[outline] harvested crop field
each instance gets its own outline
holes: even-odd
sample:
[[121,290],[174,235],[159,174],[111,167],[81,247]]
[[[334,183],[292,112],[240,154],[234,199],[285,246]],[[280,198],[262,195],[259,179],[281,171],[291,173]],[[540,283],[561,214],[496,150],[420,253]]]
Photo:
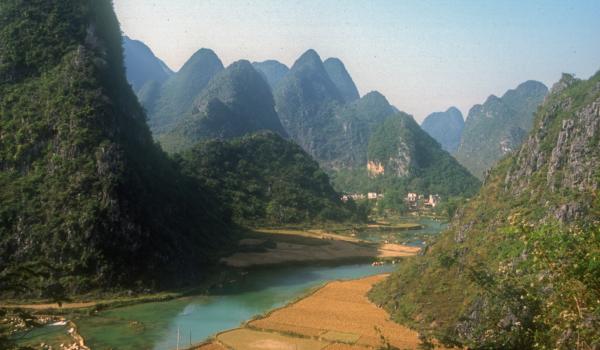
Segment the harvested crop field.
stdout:
[[366,295],[373,285],[387,276],[379,275],[357,280],[332,282],[299,301],[272,312],[265,317],[249,322],[246,327],[222,333],[216,337],[216,342],[227,348],[236,350],[285,349],[326,350],[363,350],[377,348],[383,345],[381,335],[391,345],[401,349],[417,349],[420,344],[417,333],[388,319],[387,313],[370,302]]
[[313,350],[322,349],[329,344],[327,342],[312,339],[296,337],[291,337],[271,332],[266,332],[243,328],[220,334],[218,340],[230,348],[237,350],[255,350],[259,349],[270,350]]
[[[393,345],[399,348],[416,348],[420,343],[416,332],[390,321],[386,312],[373,304],[367,299],[366,295],[373,285],[382,280],[385,276],[379,275],[358,280],[350,281],[338,281],[330,283],[313,294],[287,307],[274,311],[266,318],[251,322],[248,326],[266,330],[285,330],[301,336],[312,336],[316,332],[320,332],[319,337],[335,342],[374,347],[381,345],[380,336],[375,327],[379,328],[382,335]],[[302,332],[298,327],[311,328],[311,332]]]
[[228,350],[228,349],[221,345],[217,343],[210,343],[208,344],[200,345],[200,346],[195,348],[194,350]]

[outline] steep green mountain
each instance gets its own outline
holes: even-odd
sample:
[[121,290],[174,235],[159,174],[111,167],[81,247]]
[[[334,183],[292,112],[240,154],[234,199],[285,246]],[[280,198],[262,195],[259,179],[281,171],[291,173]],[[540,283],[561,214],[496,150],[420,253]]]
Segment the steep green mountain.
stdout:
[[325,69],[330,78],[337,88],[341,94],[345,102],[351,102],[356,100],[360,98],[360,96],[356,86],[341,60],[337,58],[329,58],[323,62],[323,64]]
[[423,131],[410,115],[400,112],[389,118],[377,127],[371,136],[368,147],[368,169],[371,176],[375,178],[375,184],[382,187],[383,191],[392,189],[403,194],[411,192],[439,194],[445,197],[456,196],[469,196],[474,194],[479,186],[479,181],[445,151],[441,147],[433,138]]
[[363,168],[367,162],[367,155],[369,140],[375,128],[385,121],[387,117],[395,114],[395,110],[381,93],[376,91],[372,91],[356,101],[340,107],[335,112],[336,120],[340,125],[341,132],[336,135],[331,135],[329,143],[337,143],[341,156],[331,163],[337,169],[348,169]]
[[157,58],[151,50],[142,42],[137,40],[133,40],[124,35],[123,41],[125,65],[127,78],[133,89],[137,94],[144,85],[150,82],[161,84],[169,78],[173,73],[164,62]]
[[329,77],[318,54],[313,50],[308,50],[295,62],[290,71],[279,84],[274,93],[276,108],[282,123],[291,138],[322,164],[340,157],[340,150],[329,144],[328,140],[334,135],[338,135],[341,131],[340,125],[335,120],[335,110],[338,106],[343,105],[344,101],[339,91]]
[[286,133],[274,108],[274,101],[269,86],[263,78],[252,66],[248,61],[242,60],[234,63],[225,70],[215,76],[194,103],[195,107],[191,115],[186,116],[176,123],[170,131],[162,135],[158,139],[167,151],[179,151],[190,147],[199,141],[216,138],[223,139],[238,137],[262,130],[271,130],[287,138]]
[[318,164],[297,145],[271,132],[264,132],[229,141],[215,140],[197,145],[182,154],[180,164],[186,173],[200,180],[207,187],[219,193],[223,202],[232,203],[233,216],[239,222],[252,225],[263,224],[277,224],[332,220],[348,219],[352,213],[341,201],[339,196],[333,189],[326,174],[320,170]]
[[209,193],[195,182],[179,173],[170,159],[155,145],[145,122],[145,115],[125,77],[121,32],[110,0],[65,1],[33,1],[7,0],[0,4],[0,270],[3,277],[12,270],[25,266],[47,266],[43,277],[20,281],[30,289],[42,291],[39,297],[54,293],[58,282],[67,288],[68,293],[80,293],[96,288],[117,288],[121,286],[161,286],[166,279],[191,281],[204,273],[203,265],[212,261],[217,251],[228,242],[228,217]]
[[[385,97],[377,92],[372,92],[347,104],[340,91],[330,77],[316,52],[309,50],[299,58],[275,91],[276,108],[283,124],[291,138],[316,159],[330,174],[337,189],[344,192],[393,191],[399,196],[404,190],[424,191],[428,193],[438,193],[445,196],[464,196],[473,194],[480,183],[451,157],[409,117],[410,123],[405,121],[404,114],[389,104]],[[410,147],[410,156],[419,162],[407,162],[407,172],[391,170],[390,160],[398,154],[400,146]],[[384,163],[389,167],[386,176],[378,176],[376,169]],[[391,152],[369,162],[372,147],[374,157],[379,157],[378,150],[384,148]],[[331,65],[344,66],[334,60],[329,60]],[[402,138],[401,146],[395,142]]]
[[[170,130],[183,116],[192,111],[195,101],[212,78],[218,73],[224,69],[222,62],[212,50],[208,49],[200,49],[187,61],[181,69],[170,78],[161,86],[158,99],[151,100],[142,96],[144,104],[143,105],[149,113],[149,124],[154,136],[159,135]],[[153,94],[158,93],[153,90]]]
[[592,349],[600,346],[600,277],[600,146],[600,72],[584,82],[566,74],[554,87],[536,114],[533,129],[518,151],[503,160],[492,170],[479,194],[458,211],[449,228],[426,252],[424,256],[409,260],[391,277],[372,291],[371,297],[391,312],[395,320],[406,323],[445,342],[476,349]]
[[289,71],[289,68],[285,65],[275,60],[269,60],[261,62],[253,62],[252,65],[258,72],[262,74],[270,86],[274,91],[278,84],[284,77]]
[[433,113],[426,117],[420,127],[440,143],[444,149],[450,153],[456,152],[458,149],[465,123],[461,112],[456,107],[451,107],[446,111]]
[[483,105],[475,105],[469,112],[464,128],[460,145],[455,157],[476,176],[483,178],[486,171],[490,169],[499,159],[511,152],[518,149],[532,126],[534,113],[549,91],[542,83],[534,81],[528,81],[519,85],[516,89],[507,91],[501,98],[491,95]]

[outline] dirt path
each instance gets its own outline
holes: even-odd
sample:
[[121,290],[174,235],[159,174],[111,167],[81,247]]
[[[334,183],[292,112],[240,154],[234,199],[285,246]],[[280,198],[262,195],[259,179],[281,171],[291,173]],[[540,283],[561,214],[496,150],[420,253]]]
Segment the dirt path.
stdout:
[[376,348],[384,345],[385,342],[400,349],[417,349],[421,343],[416,332],[390,320],[386,312],[370,302],[366,295],[373,285],[386,277],[386,275],[378,275],[357,280],[332,282],[301,300],[274,311],[262,318],[249,322],[245,327],[217,334],[215,342],[196,349],[205,350],[224,348],[238,350],[300,349],[307,350],[360,350]]

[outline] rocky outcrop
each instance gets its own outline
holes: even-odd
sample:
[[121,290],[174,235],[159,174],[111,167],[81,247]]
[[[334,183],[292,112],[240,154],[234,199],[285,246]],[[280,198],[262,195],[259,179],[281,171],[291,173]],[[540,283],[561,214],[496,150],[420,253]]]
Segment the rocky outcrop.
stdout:
[[383,164],[378,162],[370,161],[367,164],[367,170],[369,174],[369,176],[374,177],[381,175],[385,173],[385,170]]
[[[549,98],[546,104],[545,113],[541,114],[538,128],[530,135],[517,155],[516,164],[507,172],[504,183],[506,188],[515,195],[521,195],[527,192],[531,193],[540,190],[539,185],[543,186],[546,191],[564,193],[568,191],[583,192],[597,190],[598,183],[596,166],[600,160],[597,150],[600,131],[600,97],[581,108],[573,108],[574,102],[572,97],[566,96],[562,98]],[[549,208],[549,216],[565,221],[577,218],[585,208],[576,203],[566,203]],[[557,96],[570,85],[577,81],[568,76],[557,83],[551,96]]]

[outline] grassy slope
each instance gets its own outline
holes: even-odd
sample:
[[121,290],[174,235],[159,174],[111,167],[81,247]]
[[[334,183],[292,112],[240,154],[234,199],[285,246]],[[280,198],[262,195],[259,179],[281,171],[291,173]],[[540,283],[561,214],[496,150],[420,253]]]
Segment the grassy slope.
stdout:
[[[551,95],[537,114],[534,132],[519,154],[503,160],[495,168],[478,195],[465,206],[454,219],[450,227],[430,249],[425,256],[416,258],[404,265],[390,278],[372,291],[371,297],[390,311],[396,321],[407,323],[449,343],[459,343],[475,348],[527,349],[532,348],[568,348],[599,343],[598,330],[599,309],[595,304],[600,295],[600,245],[598,184],[600,177],[597,163],[588,168],[591,179],[583,189],[562,187],[553,191],[548,188],[548,161],[566,119],[574,120],[579,132],[584,132],[589,125],[577,125],[578,113],[600,97],[600,73],[586,81],[576,81],[564,90]],[[527,176],[519,173],[528,154],[534,151],[529,144],[540,144],[536,152],[545,163]],[[559,224],[553,218],[556,208],[580,202],[582,214]],[[598,130],[588,140],[586,158],[598,161]],[[552,176],[559,181],[571,175],[568,169],[559,168]],[[518,174],[507,181],[507,174]]]

